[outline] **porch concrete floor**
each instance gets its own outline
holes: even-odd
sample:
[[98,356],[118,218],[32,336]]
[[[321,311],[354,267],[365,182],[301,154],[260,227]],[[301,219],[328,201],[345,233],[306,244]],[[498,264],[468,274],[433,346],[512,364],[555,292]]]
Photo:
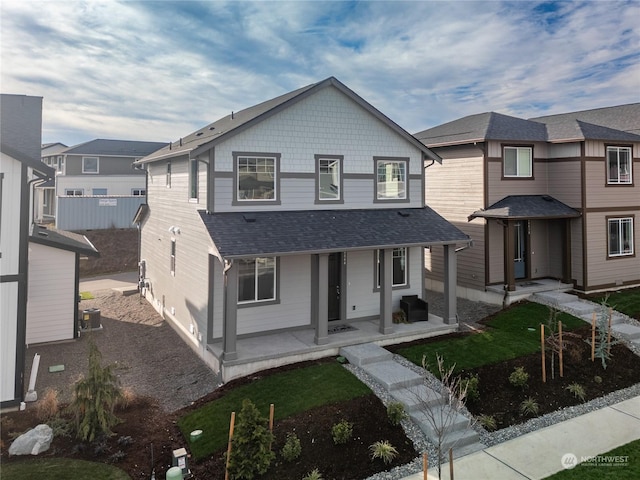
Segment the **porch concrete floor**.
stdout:
[[[525,280],[516,282],[516,290],[508,292],[507,297],[509,301],[507,303],[509,304],[527,297],[535,293],[550,291],[561,291],[561,292],[573,290],[573,284],[567,284],[555,279],[543,278],[545,279]],[[488,285],[485,290],[504,295],[505,290],[503,285]]]
[[[385,335],[379,332],[379,323],[377,319],[344,323],[339,324],[351,326],[353,329],[328,335],[327,343],[319,346],[314,342],[315,330],[308,328],[264,335],[237,338],[237,359],[224,361],[224,369],[238,367],[245,375],[262,369],[305,360],[311,360],[338,354],[340,347],[371,342],[384,346],[458,331],[458,324],[445,324],[440,316],[429,314],[429,321],[406,324],[393,324],[393,332]],[[219,360],[222,356],[222,341],[208,344],[208,348]],[[225,375],[227,380],[235,377]],[[329,328],[335,326],[330,323]]]

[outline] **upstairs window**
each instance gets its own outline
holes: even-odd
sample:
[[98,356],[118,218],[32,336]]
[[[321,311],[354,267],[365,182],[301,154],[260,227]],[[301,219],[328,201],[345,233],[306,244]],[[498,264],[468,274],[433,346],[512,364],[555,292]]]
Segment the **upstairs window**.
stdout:
[[84,196],[83,189],[75,189],[71,188],[73,189],[65,189],[65,195],[68,196]]
[[611,146],[607,148],[607,183],[612,185],[621,184],[632,184],[632,162],[631,147],[615,147]]
[[265,258],[245,259],[237,260],[238,268],[238,303],[246,303],[272,301],[276,299],[276,261],[275,257],[269,257]]
[[[406,261],[407,253],[407,249],[403,247],[401,248],[394,248],[392,256],[392,286],[396,287],[407,286],[407,265]],[[377,249],[377,288],[380,288],[381,268],[381,251]]]
[[632,256],[634,253],[633,218],[631,216],[626,218],[608,218],[608,257]]
[[146,190],[143,188],[133,188],[131,191],[132,196],[145,196],[146,194]]
[[277,157],[259,156],[247,156],[235,154],[236,160],[236,202],[272,202],[277,201],[278,171],[278,161]]
[[82,157],[82,173],[91,174],[99,174],[99,157]]
[[503,173],[504,177],[511,177],[528,178],[532,177],[532,147],[504,147],[503,168]]
[[92,191],[92,195],[96,196],[97,195],[107,195],[107,188],[93,188]]
[[375,201],[400,200],[407,200],[407,190],[408,160],[390,159],[375,159],[376,171]]
[[342,156],[316,156],[316,173],[317,195],[316,199],[318,203],[332,203],[341,202],[342,198]]
[[199,169],[198,160],[192,157],[189,161],[189,200],[198,200],[199,184]]

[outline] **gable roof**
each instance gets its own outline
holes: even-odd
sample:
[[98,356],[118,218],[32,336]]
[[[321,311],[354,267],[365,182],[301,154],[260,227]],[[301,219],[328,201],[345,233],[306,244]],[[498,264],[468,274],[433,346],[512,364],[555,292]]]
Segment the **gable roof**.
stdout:
[[145,163],[185,154],[189,154],[194,157],[221,142],[228,139],[306,98],[324,88],[331,87],[336,88],[414,146],[421,150],[426,157],[437,161],[441,161],[440,157],[430,150],[413,136],[334,77],[330,77],[320,82],[309,85],[240,111],[226,116],[186,136],[164,148],[138,161],[138,163]]
[[131,141],[127,140],[95,139],[65,149],[60,153],[69,154],[96,155],[113,156],[120,156],[143,157],[152,153],[166,146],[166,142]]
[[29,238],[30,242],[36,243],[51,247],[74,252],[91,256],[99,256],[99,252],[95,247],[85,236],[71,232],[49,228],[49,229],[42,226],[35,226]]
[[41,177],[49,179],[55,177],[55,169],[52,168],[43,163],[40,158],[33,158],[9,146],[4,143],[0,143],[0,151],[5,154],[17,160],[31,168]]
[[210,213],[199,211],[201,217],[217,250],[223,258],[288,255],[302,253],[311,253],[416,246],[468,243],[471,239],[429,207],[398,209],[393,208],[379,209],[237,212]]
[[503,219],[530,219],[573,218],[581,216],[579,212],[549,195],[510,195],[493,204],[486,209],[477,211],[468,217],[469,221],[477,217]]
[[431,148],[435,147],[483,142],[488,140],[503,141],[535,141],[557,143],[573,141],[592,140],[640,142],[640,103],[536,118],[527,120],[493,112],[471,115],[416,133],[417,138]]

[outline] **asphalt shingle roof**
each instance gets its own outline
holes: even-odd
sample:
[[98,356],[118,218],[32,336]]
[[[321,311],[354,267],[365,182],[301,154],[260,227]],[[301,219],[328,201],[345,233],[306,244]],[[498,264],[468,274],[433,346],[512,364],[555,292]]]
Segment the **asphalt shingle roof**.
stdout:
[[587,110],[554,115],[544,116],[528,119],[547,124],[561,123],[573,120],[577,120],[595,125],[603,126],[612,129],[640,135],[640,103],[628,104]]
[[479,217],[490,218],[529,219],[542,218],[546,219],[555,218],[572,218],[581,216],[579,212],[549,195],[510,195],[495,203],[486,209],[477,211],[470,215],[469,220]]
[[142,157],[150,154],[166,146],[166,142],[131,141],[127,140],[96,139],[81,144],[70,147],[59,153],[68,154],[97,155],[112,156],[123,156]]
[[223,258],[262,256],[274,256],[301,253],[312,253],[410,246],[467,243],[470,238],[427,206],[423,208],[330,210],[207,213],[200,210],[200,215],[216,247]]
[[91,256],[99,256],[99,252],[95,247],[85,236],[75,233],[67,231],[48,228],[40,226],[35,226],[29,238],[29,241],[40,244]]

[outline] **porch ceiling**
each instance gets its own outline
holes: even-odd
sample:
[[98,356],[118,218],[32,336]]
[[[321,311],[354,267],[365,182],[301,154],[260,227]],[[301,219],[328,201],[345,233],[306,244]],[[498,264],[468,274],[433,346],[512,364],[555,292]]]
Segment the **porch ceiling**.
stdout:
[[469,237],[428,207],[399,209],[395,208],[373,209],[250,212],[199,213],[214,243],[224,258],[234,258],[266,255],[273,256],[296,254],[426,245],[469,243]]
[[509,219],[542,219],[565,218],[576,218],[580,216],[579,212],[549,195],[512,195],[506,197],[490,206],[486,209],[477,211],[469,216],[469,221],[479,217],[486,218]]

